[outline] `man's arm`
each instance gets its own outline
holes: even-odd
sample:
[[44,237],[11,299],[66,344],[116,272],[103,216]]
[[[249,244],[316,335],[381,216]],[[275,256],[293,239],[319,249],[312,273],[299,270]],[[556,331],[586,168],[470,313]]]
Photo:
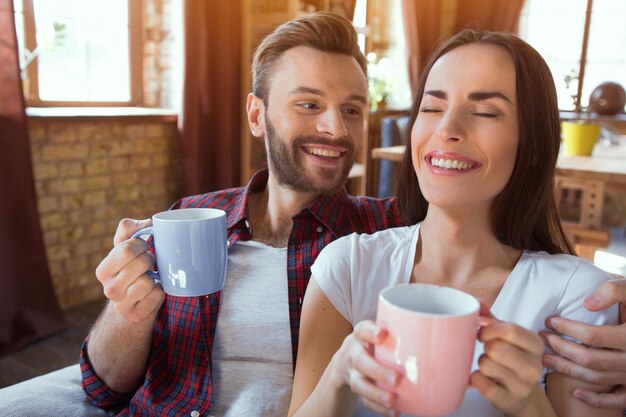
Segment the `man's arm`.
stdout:
[[114,391],[121,393],[134,391],[143,381],[150,351],[154,322],[159,309],[165,297],[163,291],[145,272],[152,267],[154,260],[152,255],[147,252],[148,246],[146,242],[140,239],[128,239],[134,232],[149,225],[150,220],[140,221],[124,219],[119,223],[114,239],[114,247],[96,269],[96,275],[109,302],[90,333],[87,351],[90,363],[98,376]]
[[547,318],[546,325],[556,332],[580,340],[582,344],[574,343],[555,334],[542,334],[548,344],[558,355],[544,355],[544,366],[569,376],[597,385],[614,385],[615,389],[609,393],[599,393],[583,389],[576,389],[571,393],[579,400],[589,405],[600,408],[626,409],[626,279],[621,278],[605,283],[585,299],[584,306],[591,311],[603,310],[620,302],[620,326],[594,326],[559,317]]

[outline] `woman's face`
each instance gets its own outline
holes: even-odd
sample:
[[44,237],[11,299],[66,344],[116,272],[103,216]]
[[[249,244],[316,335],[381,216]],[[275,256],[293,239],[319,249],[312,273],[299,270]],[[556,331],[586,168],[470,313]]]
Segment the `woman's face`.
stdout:
[[481,44],[472,44],[456,48],[438,59],[429,73],[418,114],[411,133],[412,161],[423,194],[428,202],[437,206],[462,207],[481,205],[489,207],[494,199],[505,187],[513,170],[519,141],[517,112],[515,67],[509,53],[501,47]]

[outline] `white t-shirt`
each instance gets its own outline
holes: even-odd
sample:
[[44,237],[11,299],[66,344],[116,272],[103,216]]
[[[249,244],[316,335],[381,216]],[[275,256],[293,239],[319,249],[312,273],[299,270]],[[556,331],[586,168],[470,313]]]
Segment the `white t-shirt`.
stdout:
[[211,416],[223,417],[256,416],[274,417],[287,415],[293,380],[292,350],[289,315],[287,280],[287,249],[271,247],[255,241],[239,241],[229,249],[227,278],[220,296],[220,305],[212,354],[212,369],[214,406],[211,411]]
[[[335,307],[353,326],[363,320],[375,320],[379,293],[383,289],[391,285],[409,282],[412,273],[419,230],[419,225],[389,229],[370,235],[352,234],[332,242],[320,254],[311,268],[314,278],[326,296]],[[618,322],[618,311],[616,306],[601,312],[590,312],[583,307],[583,300],[588,294],[611,277],[585,260],[569,255],[551,255],[544,252],[524,252],[503,286],[491,309],[496,318],[513,323],[536,332],[546,329],[544,322],[547,317],[557,315],[593,324],[614,324]],[[476,417],[502,416],[476,389],[471,388],[467,391],[461,408],[451,416]],[[360,417],[377,415],[364,407],[360,400],[355,415]],[[477,341],[472,370],[478,369],[477,360],[483,352],[483,344]]]

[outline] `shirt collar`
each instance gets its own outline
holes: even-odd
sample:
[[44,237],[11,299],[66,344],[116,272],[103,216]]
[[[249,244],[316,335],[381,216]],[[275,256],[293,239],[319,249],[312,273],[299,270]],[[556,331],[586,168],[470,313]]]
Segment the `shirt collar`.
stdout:
[[346,208],[348,205],[350,198],[344,187],[341,187],[338,191],[330,195],[321,195],[305,210],[309,210],[312,215],[320,222],[326,226],[335,236],[339,236],[343,235],[340,225],[347,225],[344,219],[346,215]]
[[[341,235],[339,225],[344,224],[343,219],[345,216],[345,208],[349,202],[349,196],[344,187],[341,187],[336,193],[329,195],[321,195],[307,208],[300,212],[297,216],[308,211],[320,222],[328,228],[336,235]],[[267,185],[269,174],[267,167],[255,173],[246,186],[243,193],[236,198],[233,211],[227,222],[227,227],[230,229],[243,220],[248,219],[249,195],[263,191]]]
[[230,229],[243,220],[247,220],[249,216],[248,211],[249,201],[250,195],[264,190],[267,184],[269,174],[267,169],[262,169],[253,175],[246,186],[243,193],[242,193],[235,199],[234,208],[231,215],[227,221],[227,228]]

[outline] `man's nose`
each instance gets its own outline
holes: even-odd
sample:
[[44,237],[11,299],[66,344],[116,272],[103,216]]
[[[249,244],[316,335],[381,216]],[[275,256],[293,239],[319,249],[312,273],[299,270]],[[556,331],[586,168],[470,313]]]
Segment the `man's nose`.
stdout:
[[349,132],[344,121],[342,113],[340,109],[328,109],[321,114],[317,124],[317,132],[325,136],[329,136],[333,138],[339,138],[347,136]]

